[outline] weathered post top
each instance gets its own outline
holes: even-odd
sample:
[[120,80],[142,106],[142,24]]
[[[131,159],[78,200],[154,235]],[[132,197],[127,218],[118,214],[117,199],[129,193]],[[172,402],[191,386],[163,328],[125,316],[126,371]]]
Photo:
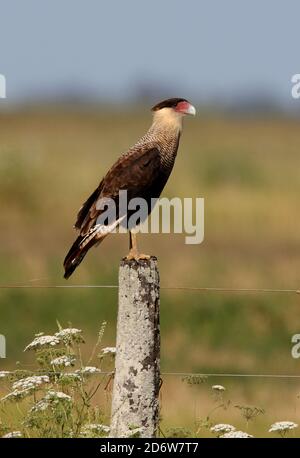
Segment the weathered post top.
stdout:
[[119,275],[119,307],[118,312],[115,372],[112,403],[111,430],[110,437],[129,437],[137,433],[141,437],[155,437],[158,429],[159,411],[158,399],[160,379],[160,340],[159,317],[159,275],[156,257],[139,261],[123,259],[120,264]]

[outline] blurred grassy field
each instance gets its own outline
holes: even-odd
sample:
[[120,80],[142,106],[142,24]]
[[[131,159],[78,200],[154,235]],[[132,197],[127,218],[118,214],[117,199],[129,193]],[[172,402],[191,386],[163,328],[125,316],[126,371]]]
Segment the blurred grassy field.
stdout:
[[[201,112],[197,119],[187,119],[174,171],[164,193],[167,197],[205,197],[205,241],[200,245],[185,245],[183,235],[140,235],[140,245],[143,251],[158,256],[162,285],[243,288],[299,288],[300,224],[299,207],[300,185],[300,143],[299,120],[280,117],[233,117]],[[40,108],[0,114],[0,206],[1,257],[0,270],[1,284],[64,284],[62,261],[75,235],[72,226],[79,206],[96,186],[110,165],[148,128],[150,117],[137,111],[73,110]],[[300,374],[300,362],[291,358],[291,336],[300,331],[299,306],[300,296],[295,294],[258,294],[175,292],[161,291],[162,370],[166,371]],[[22,350],[36,331],[54,332],[56,318],[63,324],[71,322],[88,334],[87,350],[94,340],[101,321],[108,320],[108,325],[104,344],[114,345],[117,304],[117,290],[83,289],[1,289],[0,294],[1,319],[0,332],[7,337],[7,361],[0,360],[0,370],[23,358]],[[238,404],[246,403],[255,404],[267,409],[258,430],[263,432],[271,421],[289,419],[300,422],[296,396],[300,387],[297,381],[226,379],[221,382],[234,388]],[[191,425],[198,418],[207,414],[210,390],[199,387],[194,389],[182,384],[180,378],[170,378],[163,384],[163,418],[166,427]],[[119,259],[128,252],[127,235],[111,235],[98,250],[92,250],[67,284],[116,284]],[[221,415],[221,421],[236,421],[234,410]]]

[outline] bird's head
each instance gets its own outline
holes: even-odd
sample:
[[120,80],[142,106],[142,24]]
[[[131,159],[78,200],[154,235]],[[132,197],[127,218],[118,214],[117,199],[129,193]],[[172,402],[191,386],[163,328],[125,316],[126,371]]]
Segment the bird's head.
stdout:
[[178,125],[178,127],[181,127],[182,119],[185,115],[195,115],[196,111],[195,107],[189,102],[185,99],[181,98],[170,98],[163,101],[155,105],[152,109],[154,113],[154,120],[157,121],[169,124]]

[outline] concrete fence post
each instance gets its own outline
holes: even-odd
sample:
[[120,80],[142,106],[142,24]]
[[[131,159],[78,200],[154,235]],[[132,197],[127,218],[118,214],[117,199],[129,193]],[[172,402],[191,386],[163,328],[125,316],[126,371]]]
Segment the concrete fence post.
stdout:
[[137,433],[139,437],[149,438],[156,437],[158,429],[159,415],[160,353],[159,301],[160,303],[159,275],[156,257],[151,257],[150,259],[137,261],[123,259],[120,264],[119,275],[119,305],[118,312],[115,371],[112,400],[111,429],[110,437],[129,437]]

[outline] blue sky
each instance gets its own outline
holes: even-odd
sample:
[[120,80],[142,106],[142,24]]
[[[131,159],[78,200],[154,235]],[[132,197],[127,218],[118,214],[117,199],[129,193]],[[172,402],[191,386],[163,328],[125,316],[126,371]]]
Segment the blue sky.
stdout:
[[189,0],[185,1],[171,0],[108,0],[53,0],[49,1],[31,0],[0,0],[0,72],[6,76],[8,100],[13,100],[79,88],[86,90],[96,97],[118,100],[127,100],[144,86],[158,85],[163,88],[167,96],[176,95],[201,100],[224,98],[234,99],[238,95],[260,91],[277,96],[283,103],[290,100],[291,76],[295,73],[300,73],[299,41],[300,2],[296,0],[283,1],[259,0]]

